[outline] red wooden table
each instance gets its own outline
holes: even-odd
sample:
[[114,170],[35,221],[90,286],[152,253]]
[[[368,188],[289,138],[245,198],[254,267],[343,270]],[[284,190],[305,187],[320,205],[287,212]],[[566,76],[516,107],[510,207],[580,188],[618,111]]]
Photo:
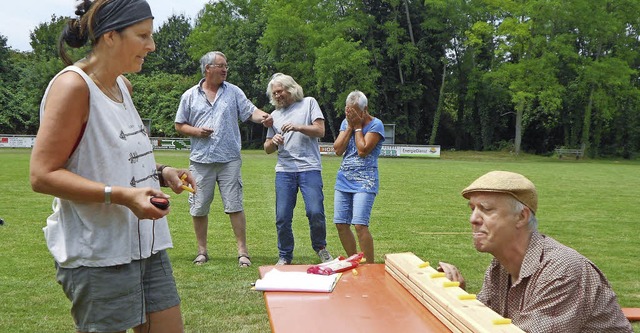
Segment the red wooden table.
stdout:
[[631,321],[640,321],[640,308],[622,308],[622,310],[627,319]]
[[[452,332],[434,316],[401,285],[392,277],[386,273],[384,264],[369,264],[356,267],[358,274],[354,275],[352,271],[344,272],[332,293],[283,292],[263,292],[272,330],[276,333],[286,333],[345,332],[349,333],[364,332],[368,333],[385,332],[448,332]],[[289,265],[276,267],[282,271],[306,271],[309,265]],[[260,266],[259,270],[261,278],[275,266]]]

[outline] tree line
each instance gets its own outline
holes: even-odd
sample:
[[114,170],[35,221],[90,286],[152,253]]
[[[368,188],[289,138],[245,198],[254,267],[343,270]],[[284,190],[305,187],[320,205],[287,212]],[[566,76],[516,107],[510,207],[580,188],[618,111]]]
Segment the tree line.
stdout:
[[[197,60],[207,51],[218,50],[227,54],[230,67],[228,80],[242,88],[254,104],[268,112],[272,110],[265,92],[270,77],[277,72],[289,74],[299,82],[307,95],[317,99],[325,115],[327,127],[325,142],[337,137],[347,94],[356,88],[369,96],[369,110],[386,124],[395,124],[395,143],[440,145],[444,149],[471,150],[506,150],[550,155],[556,147],[584,147],[590,156],[611,156],[631,158],[640,151],[640,96],[638,70],[640,63],[640,0],[345,0],[221,0],[208,2],[192,19],[183,15],[173,15],[154,32],[157,50],[148,56],[141,73],[128,75],[134,87],[134,101],[142,117],[152,119],[152,136],[176,136],[173,123],[180,95],[201,78]],[[52,16],[51,20],[35,27],[30,36],[33,52],[19,52],[7,47],[5,37],[0,34],[0,133],[35,134],[38,127],[38,107],[48,81],[64,66],[57,56],[57,38],[67,17]],[[258,147],[264,139],[265,130],[258,125],[242,124],[244,145]],[[87,50],[76,50],[73,54],[79,59]]]

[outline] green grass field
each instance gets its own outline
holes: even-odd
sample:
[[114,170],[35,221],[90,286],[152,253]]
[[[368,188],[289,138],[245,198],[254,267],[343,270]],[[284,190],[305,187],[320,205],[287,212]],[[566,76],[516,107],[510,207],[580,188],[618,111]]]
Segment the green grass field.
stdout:
[[[370,229],[374,237],[377,262],[382,263],[384,253],[413,252],[424,260],[434,263],[446,261],[457,265],[465,276],[469,292],[478,292],[490,255],[477,253],[472,245],[466,201],[460,195],[460,190],[485,172],[498,169],[523,173],[536,184],[539,194],[538,218],[541,231],[574,248],[595,262],[609,279],[623,307],[640,307],[640,201],[640,161],[559,160],[551,157],[527,156],[517,157],[504,153],[443,152],[440,159],[410,158],[385,158],[380,160],[381,191],[375,202]],[[196,253],[195,237],[185,195],[173,195],[169,219],[175,247],[169,251],[176,276],[186,332],[269,332],[270,328],[262,293],[250,290],[249,285],[257,279],[259,265],[273,265],[277,260],[274,199],[275,155],[267,155],[260,151],[243,151],[243,178],[245,189],[245,209],[248,221],[247,237],[253,266],[244,270],[237,266],[235,242],[227,216],[222,213],[219,197],[214,200],[209,232],[209,251],[212,261],[203,266],[194,266],[191,262]],[[3,332],[71,332],[75,330],[69,312],[70,304],[55,281],[54,263],[45,245],[42,229],[51,210],[51,197],[32,192],[28,181],[29,149],[0,149],[1,174],[0,216],[6,223],[0,227],[0,327]],[[328,248],[334,256],[344,254],[333,225],[333,183],[341,158],[325,156],[323,160],[328,239]],[[302,199],[298,200],[294,222],[296,245],[294,264],[316,264],[317,258],[311,247]],[[188,166],[188,151],[160,151],[155,155],[159,162],[179,167]],[[635,332],[640,332],[640,324],[634,323]]]

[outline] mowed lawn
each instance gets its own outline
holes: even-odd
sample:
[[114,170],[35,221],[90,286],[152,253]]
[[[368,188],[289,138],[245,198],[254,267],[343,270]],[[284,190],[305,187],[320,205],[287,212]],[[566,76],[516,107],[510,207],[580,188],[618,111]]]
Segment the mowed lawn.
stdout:
[[[467,202],[460,195],[460,191],[476,178],[490,170],[507,170],[524,174],[537,185],[539,196],[539,230],[589,257],[607,276],[623,307],[640,307],[640,161],[559,160],[555,157],[515,156],[505,153],[442,152],[441,158],[384,158],[380,160],[381,191],[375,201],[370,229],[374,237],[377,263],[383,263],[385,253],[410,252],[431,263],[446,261],[458,266],[466,278],[469,292],[478,292],[490,255],[477,253],[472,245]],[[260,151],[243,151],[243,179],[245,191],[245,209],[248,220],[248,240],[253,266],[242,270],[237,264],[235,242],[227,216],[223,214],[219,197],[215,198],[210,216],[209,251],[212,261],[203,266],[193,266],[192,261],[196,253],[196,244],[186,194],[172,196],[170,222],[175,247],[169,251],[182,301],[182,310],[186,332],[269,332],[270,327],[262,293],[250,290],[250,283],[258,279],[258,266],[273,265],[277,260],[276,235],[274,221],[274,167],[277,157]],[[6,222],[0,228],[0,327],[2,332],[73,332],[74,328],[69,312],[70,304],[55,280],[54,263],[45,245],[42,229],[51,210],[51,197],[32,192],[28,178],[30,149],[0,149],[0,217]],[[334,256],[344,254],[333,225],[333,183],[341,157],[323,156],[323,169],[328,248]],[[296,246],[294,264],[311,264],[319,261],[311,248],[302,200],[300,196],[294,219]],[[158,151],[155,156],[159,162],[179,167],[188,167],[188,151]],[[635,323],[635,332],[640,332],[640,324]]]

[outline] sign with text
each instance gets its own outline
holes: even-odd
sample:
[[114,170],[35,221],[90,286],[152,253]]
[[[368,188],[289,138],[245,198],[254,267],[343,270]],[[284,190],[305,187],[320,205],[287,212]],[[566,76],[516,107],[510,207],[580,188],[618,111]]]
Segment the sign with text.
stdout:
[[[440,157],[440,145],[384,145],[383,143],[380,155],[386,157],[398,157],[402,156],[407,157]],[[323,155],[335,155],[335,152],[331,143],[320,143],[320,153]]]
[[[415,145],[383,144],[380,156],[389,157],[440,157],[440,145]],[[150,139],[154,149],[163,150],[191,150],[191,143],[189,138],[169,138],[151,137]],[[35,136],[24,136],[0,135],[0,148],[32,148],[35,142]],[[335,152],[333,148],[333,144],[324,142],[319,144],[320,153],[323,155],[335,156]]]
[[180,150],[187,149],[187,150],[191,148],[191,144],[190,139],[186,138],[150,138],[153,145],[154,149],[163,150]]
[[32,148],[34,144],[35,140],[35,136],[2,136],[0,139],[0,148]]

